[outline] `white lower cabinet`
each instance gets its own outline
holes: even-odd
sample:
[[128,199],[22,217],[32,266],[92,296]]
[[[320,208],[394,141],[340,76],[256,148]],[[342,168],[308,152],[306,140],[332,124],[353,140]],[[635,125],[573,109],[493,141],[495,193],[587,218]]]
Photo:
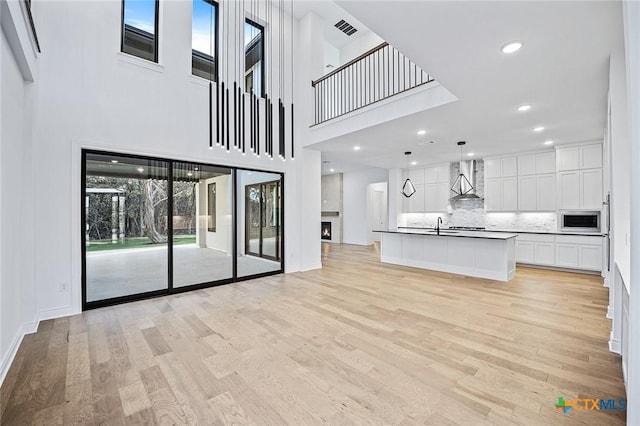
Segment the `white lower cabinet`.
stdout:
[[554,244],[554,236],[546,234],[519,234],[516,241],[516,258],[517,262],[523,263],[553,266],[555,257],[554,253],[555,249]]
[[547,265],[552,265],[555,261],[555,247],[553,242],[535,242],[534,260],[536,264]]
[[557,266],[572,268],[578,268],[578,245],[569,243],[556,243],[556,258],[555,262]]
[[523,263],[534,264],[534,242],[530,241],[522,241],[519,235],[516,240],[516,261],[519,263]]
[[602,270],[603,262],[603,238],[599,236],[573,236],[559,235],[555,237],[557,250],[556,255],[556,264],[558,266],[597,271]]
[[516,261],[520,263],[595,271],[601,271],[603,263],[603,244],[602,237],[598,236],[535,234],[519,234],[516,241]]

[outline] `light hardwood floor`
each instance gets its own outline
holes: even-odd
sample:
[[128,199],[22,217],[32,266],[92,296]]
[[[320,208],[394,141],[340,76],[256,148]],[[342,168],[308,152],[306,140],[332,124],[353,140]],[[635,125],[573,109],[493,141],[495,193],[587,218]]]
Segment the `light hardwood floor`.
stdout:
[[0,391],[2,424],[287,424],[298,426],[316,424],[506,424],[624,424],[624,412],[588,411],[563,413],[553,407],[558,398],[621,398],[625,396],[619,357],[607,351],[609,321],[605,319],[607,292],[598,276],[519,268],[515,280],[505,283],[380,264],[376,247],[323,244],[323,270],[277,276],[107,308],[42,323],[37,333],[26,337]]

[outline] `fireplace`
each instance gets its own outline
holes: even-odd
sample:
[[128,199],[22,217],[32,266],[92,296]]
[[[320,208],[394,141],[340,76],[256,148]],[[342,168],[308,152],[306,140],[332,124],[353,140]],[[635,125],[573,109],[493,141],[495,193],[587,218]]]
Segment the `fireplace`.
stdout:
[[321,239],[324,240],[330,240],[332,239],[331,234],[331,222],[321,222]]

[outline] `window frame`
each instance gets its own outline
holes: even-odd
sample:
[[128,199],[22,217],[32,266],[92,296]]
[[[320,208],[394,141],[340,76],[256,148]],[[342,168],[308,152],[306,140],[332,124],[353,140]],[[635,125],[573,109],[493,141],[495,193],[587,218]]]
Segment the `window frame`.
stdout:
[[207,3],[215,9],[215,18],[214,22],[215,36],[215,41],[213,63],[214,61],[213,72],[213,78],[211,79],[194,74],[193,62],[194,54],[193,44],[191,50],[191,59],[192,63],[191,68],[191,75],[197,77],[214,82],[219,82],[219,13],[219,3],[214,0],[192,0],[192,10],[191,33],[193,38],[193,3],[196,1],[202,1]]
[[[266,57],[265,53],[266,37],[266,31],[264,26],[249,18],[245,16],[245,22],[257,28],[261,31],[262,35],[261,58],[261,76],[260,80],[261,88],[261,93],[256,93],[259,97],[264,98],[266,97],[266,80],[265,76],[266,70]],[[247,71],[246,66],[246,52],[244,47],[243,50],[243,74],[246,76]]]
[[159,49],[159,16],[160,2],[159,0],[155,0],[154,27],[154,45],[153,60],[148,59],[125,51],[124,49],[125,45],[125,2],[128,0],[121,0],[121,29],[120,48],[120,52],[140,59],[159,64],[159,57],[158,53]]

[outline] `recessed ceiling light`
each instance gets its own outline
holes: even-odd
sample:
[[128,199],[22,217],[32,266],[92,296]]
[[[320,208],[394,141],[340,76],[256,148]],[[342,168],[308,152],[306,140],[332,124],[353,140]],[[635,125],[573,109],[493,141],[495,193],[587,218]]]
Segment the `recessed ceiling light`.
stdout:
[[515,41],[517,42],[511,42],[503,46],[501,49],[503,53],[508,54],[514,53],[519,50],[522,46],[522,44],[523,43]]
[[116,164],[120,161],[117,160],[111,160],[111,163]]
[[426,130],[420,129],[422,130],[419,130],[417,131],[417,135],[421,135],[421,136],[426,134]]
[[548,140],[543,143],[546,145],[551,145],[555,142],[552,140]]
[[194,170],[197,171],[200,169],[197,167],[195,167]]
[[328,170],[331,172],[335,172],[335,170],[333,169]]
[[412,160],[411,165],[415,165],[413,166],[417,165],[417,161],[413,161]]
[[144,172],[144,168],[140,167],[136,169],[138,170],[137,171],[141,173]]
[[362,148],[359,146],[355,146],[352,148],[356,151],[358,151]]
[[470,157],[471,157],[475,155],[473,152],[470,152],[466,155]]
[[534,130],[532,131],[537,132],[542,132],[545,128],[543,126],[539,126],[532,129]]
[[530,105],[522,105],[517,108],[519,110],[517,111],[523,112],[527,111],[532,108],[531,107]]

